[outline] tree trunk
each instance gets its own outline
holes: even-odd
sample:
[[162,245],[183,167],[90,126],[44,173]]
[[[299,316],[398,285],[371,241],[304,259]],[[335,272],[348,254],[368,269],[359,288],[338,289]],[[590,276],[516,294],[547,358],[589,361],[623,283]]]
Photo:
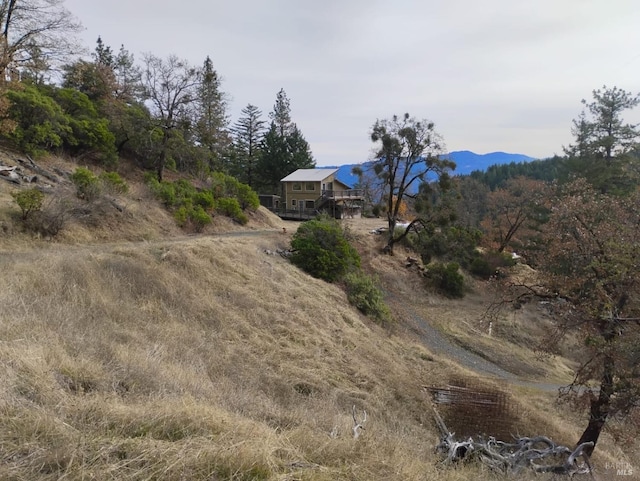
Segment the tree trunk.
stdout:
[[158,181],[162,183],[163,175],[163,171],[166,163],[167,151],[167,147],[169,139],[169,131],[165,127],[162,140],[160,156],[157,161],[156,170]]
[[590,413],[588,425],[577,444],[577,446],[586,442],[593,442],[593,447],[586,447],[584,451],[590,458],[610,412],[611,398],[613,394],[613,376],[615,369],[615,361],[611,355],[606,355],[603,360],[603,372],[598,397],[591,400]]
[[156,169],[157,178],[160,183],[163,179],[163,175],[164,165],[166,161],[166,150],[163,148],[161,152],[157,162]]
[[390,215],[388,215],[388,235],[387,244],[382,251],[387,254],[392,256],[394,255],[393,248],[395,241],[394,237],[395,233],[396,219]]

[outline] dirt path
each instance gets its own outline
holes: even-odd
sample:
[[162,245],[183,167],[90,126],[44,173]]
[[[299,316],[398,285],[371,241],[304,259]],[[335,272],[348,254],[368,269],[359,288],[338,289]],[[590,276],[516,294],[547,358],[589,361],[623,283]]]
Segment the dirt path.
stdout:
[[404,303],[393,293],[387,292],[386,301],[393,310],[402,314],[403,319],[409,324],[409,329],[432,352],[450,359],[464,367],[472,370],[480,375],[508,382],[510,384],[541,390],[547,392],[556,392],[565,385],[529,381],[512,373],[474,353],[467,350],[450,340],[421,316]]

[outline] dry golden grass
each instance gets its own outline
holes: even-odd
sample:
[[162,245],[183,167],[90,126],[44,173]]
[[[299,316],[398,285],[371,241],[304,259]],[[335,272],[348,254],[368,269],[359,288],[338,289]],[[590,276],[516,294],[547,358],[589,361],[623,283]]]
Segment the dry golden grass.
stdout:
[[[258,230],[257,235],[188,237],[177,231],[170,219],[150,202],[141,188],[129,194],[125,213],[107,212],[108,219],[94,229],[75,222],[58,241],[47,242],[16,233],[0,237],[0,361],[3,374],[0,384],[0,479],[15,480],[309,480],[488,480],[501,478],[479,466],[443,468],[433,450],[438,438],[431,416],[431,404],[423,386],[445,385],[453,378],[473,379],[475,374],[435,356],[404,332],[402,323],[386,331],[354,311],[339,288],[308,276],[272,251],[286,247],[296,224],[283,222],[261,210],[246,231]],[[576,440],[584,421],[567,406],[556,405],[551,394],[489,381],[476,381],[504,391],[512,407],[514,428],[523,436],[543,433],[568,444]],[[423,293],[416,277],[396,266],[403,259],[375,256],[376,241],[366,234],[370,221],[363,221],[356,231],[366,264],[416,308],[438,309],[440,320],[456,306]],[[637,452],[603,445],[595,461],[631,460]],[[351,410],[354,405],[369,416],[360,439],[353,440]],[[239,228],[218,220],[212,232]],[[288,234],[279,232],[287,224]]]

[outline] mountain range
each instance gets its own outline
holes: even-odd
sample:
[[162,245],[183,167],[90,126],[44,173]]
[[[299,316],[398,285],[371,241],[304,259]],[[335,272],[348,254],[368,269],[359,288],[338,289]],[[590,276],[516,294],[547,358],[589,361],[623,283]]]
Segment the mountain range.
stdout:
[[[487,170],[490,166],[498,164],[508,164],[514,162],[518,163],[532,161],[537,159],[526,155],[514,153],[496,152],[484,154],[479,154],[466,150],[462,151],[454,151],[445,155],[456,163],[456,168],[453,175],[466,175],[477,170],[483,171]],[[358,181],[358,177],[351,172],[353,167],[358,166],[366,167],[371,161],[360,164],[346,164],[338,167],[337,180],[351,186],[355,185]]]

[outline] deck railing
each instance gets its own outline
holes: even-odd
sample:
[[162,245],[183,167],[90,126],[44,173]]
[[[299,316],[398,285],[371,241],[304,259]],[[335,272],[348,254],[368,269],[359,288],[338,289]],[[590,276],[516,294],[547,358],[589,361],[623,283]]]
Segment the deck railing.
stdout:
[[322,198],[329,199],[343,199],[347,198],[358,199],[364,197],[364,191],[361,189],[351,189],[347,190],[322,190]]

